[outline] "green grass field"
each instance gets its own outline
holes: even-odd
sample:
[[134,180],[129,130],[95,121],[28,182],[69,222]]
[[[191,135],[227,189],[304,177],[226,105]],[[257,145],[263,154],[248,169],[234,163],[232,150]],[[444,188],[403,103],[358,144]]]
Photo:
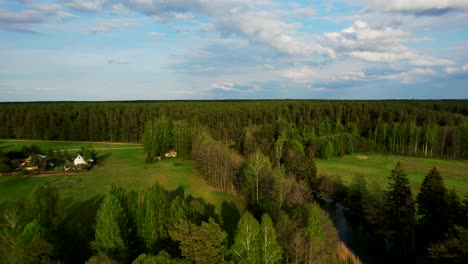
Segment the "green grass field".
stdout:
[[73,149],[78,149],[83,146],[90,145],[97,150],[100,161],[90,172],[82,174],[40,177],[18,176],[0,176],[0,205],[12,200],[27,198],[31,195],[35,187],[41,184],[48,184],[58,187],[63,198],[72,200],[76,202],[85,202],[107,192],[112,184],[129,189],[139,189],[148,187],[158,182],[168,190],[173,190],[182,186],[186,195],[190,194],[195,197],[201,197],[207,201],[218,206],[224,201],[233,201],[242,211],[244,207],[243,200],[232,194],[218,191],[207,183],[193,166],[192,162],[175,159],[169,159],[151,164],[145,164],[145,155],[139,144],[128,144],[64,142],[30,141],[1,141],[0,147],[3,147],[3,151],[18,150],[24,145],[35,144],[45,151],[49,148],[62,150],[69,149],[71,155]]
[[359,174],[365,176],[369,184],[374,183],[380,184],[382,187],[386,187],[388,182],[387,178],[390,174],[396,163],[400,161],[407,173],[414,194],[417,193],[424,178],[431,168],[436,166],[444,179],[446,187],[450,189],[454,188],[459,193],[463,195],[468,194],[468,161],[442,160],[400,156],[372,154],[355,154],[347,156],[334,158],[328,160],[317,160],[318,175],[339,176],[345,185],[349,184],[354,176]]

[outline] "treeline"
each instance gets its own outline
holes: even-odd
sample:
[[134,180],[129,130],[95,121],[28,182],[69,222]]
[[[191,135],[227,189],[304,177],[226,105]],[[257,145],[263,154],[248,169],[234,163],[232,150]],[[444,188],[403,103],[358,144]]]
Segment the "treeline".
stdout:
[[182,187],[173,191],[168,191],[157,184],[141,191],[131,191],[113,186],[99,203],[98,210],[84,217],[93,218],[92,222],[81,222],[72,226],[68,218],[77,216],[64,207],[64,201],[60,198],[58,190],[50,186],[41,186],[37,188],[31,200],[12,204],[3,211],[0,228],[0,262],[7,263],[134,263],[272,263],[288,262],[311,263],[352,263],[351,259],[358,263],[357,259],[340,243],[332,224],[325,212],[316,205],[305,204],[292,214],[283,213],[275,220],[265,213],[255,217],[250,212],[240,213],[234,204],[224,203],[217,209],[202,199],[184,195]]
[[417,194],[412,192],[405,169],[401,164],[397,163],[388,176],[388,184],[385,188],[376,184],[368,185],[364,176],[356,176],[349,186],[344,186],[338,178],[320,178],[319,192],[324,196],[333,197],[334,201],[345,205],[348,210],[346,215],[350,221],[362,224],[373,233],[389,240],[396,248],[401,250],[407,256],[421,256],[433,260],[433,263],[465,263],[468,259],[467,253],[468,229],[468,196],[461,198],[455,191],[446,188],[442,177],[435,166],[427,173]]
[[[269,129],[269,125],[281,118],[298,132],[302,139],[302,144],[313,144],[316,157],[326,158],[356,151],[378,151],[408,155],[454,158],[466,158],[468,154],[467,124],[468,100],[416,101],[410,100],[396,101],[220,101],[140,102],[52,103],[0,103],[0,138],[101,141],[140,142],[147,122],[165,116],[172,121],[183,121],[190,127],[205,126],[212,137],[228,142],[237,150],[242,152],[240,139],[245,137],[246,128],[251,127],[250,133],[262,135]],[[272,136],[254,140],[259,144],[273,144]]]

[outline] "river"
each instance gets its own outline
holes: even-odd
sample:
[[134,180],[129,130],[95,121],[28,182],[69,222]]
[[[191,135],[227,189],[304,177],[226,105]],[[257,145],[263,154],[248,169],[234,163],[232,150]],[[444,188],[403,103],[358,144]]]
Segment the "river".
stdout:
[[345,216],[345,209],[341,204],[328,201],[323,201],[321,207],[327,211],[338,232],[340,238],[361,260],[364,264],[399,263],[414,263],[414,259],[405,257],[402,256],[402,251],[395,247],[387,240],[379,236],[377,236],[364,228],[362,224],[356,224],[349,222]]

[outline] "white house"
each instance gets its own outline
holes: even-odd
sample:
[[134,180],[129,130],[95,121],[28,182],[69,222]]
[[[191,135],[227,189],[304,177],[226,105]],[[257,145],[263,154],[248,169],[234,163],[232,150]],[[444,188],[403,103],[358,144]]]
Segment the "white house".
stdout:
[[74,160],[74,164],[75,166],[82,165],[82,164],[87,165],[87,163],[82,156],[78,154],[78,155]]

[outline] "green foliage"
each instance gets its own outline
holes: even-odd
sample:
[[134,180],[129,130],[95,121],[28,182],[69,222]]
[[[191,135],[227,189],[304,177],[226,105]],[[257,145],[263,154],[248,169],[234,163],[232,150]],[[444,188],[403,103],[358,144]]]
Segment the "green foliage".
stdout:
[[260,250],[260,255],[261,263],[267,264],[278,263],[282,260],[282,250],[277,241],[276,232],[271,219],[267,214],[263,214],[261,220],[259,236]]
[[170,254],[163,250],[158,253],[159,254],[155,256],[153,255],[149,255],[144,253],[139,256],[131,263],[134,264],[174,264],[183,263],[183,262],[177,259],[172,258]]
[[94,239],[91,243],[91,247],[99,254],[104,254],[110,257],[118,259],[125,259],[127,252],[127,241],[124,240],[126,230],[124,229],[124,225],[126,218],[126,216],[118,197],[112,193],[108,193],[105,197],[97,213],[96,217],[95,234]]
[[23,232],[18,236],[17,241],[19,243],[23,244],[27,244],[31,242],[33,238],[37,237],[48,241],[51,241],[51,236],[47,229],[42,224],[41,226],[40,222],[36,219],[31,222],[25,226]]
[[173,240],[180,242],[179,247],[183,256],[192,263],[224,263],[226,237],[228,236],[224,233],[221,228],[211,217],[208,222],[202,222],[200,226],[195,225],[189,221],[180,221],[170,233]]
[[351,210],[351,214],[360,220],[364,217],[364,200],[367,195],[367,182],[363,175],[355,175],[349,189],[348,194],[345,200],[346,206]]
[[30,223],[26,225],[22,233],[18,236],[17,241],[17,245],[14,254],[15,262],[20,263],[52,263],[56,257],[56,253],[54,245],[51,243],[53,239],[51,235],[45,227],[43,226],[35,219]]
[[145,126],[145,131],[142,138],[142,143],[147,154],[146,161],[150,162],[154,161],[155,157],[158,156],[164,159],[164,155],[173,145],[173,137],[172,124],[170,120],[166,117],[160,117],[157,119],[148,121]]
[[246,194],[251,195],[251,200],[258,204],[260,197],[260,187],[261,189],[260,183],[265,176],[269,173],[271,169],[271,165],[269,160],[267,156],[265,156],[261,151],[257,151],[252,154],[249,157],[244,168],[243,175],[244,176],[242,185],[244,188]]
[[411,191],[406,173],[400,163],[399,161],[391,172],[391,176],[389,178],[388,190],[386,194],[387,216],[387,221],[389,229],[389,238],[395,241],[401,242],[401,241],[409,238],[412,231],[414,231],[415,211],[415,203],[411,193]]
[[237,263],[248,263],[250,264],[261,263],[260,254],[261,250],[259,247],[258,239],[260,232],[260,227],[258,222],[249,212],[245,212],[239,221],[237,229],[233,246],[231,248],[231,254],[234,259]]
[[48,185],[42,185],[37,187],[34,193],[33,208],[36,216],[41,224],[50,230],[56,230],[63,216],[63,209],[60,203],[59,189]]
[[96,256],[92,256],[90,259],[85,262],[85,264],[117,264],[118,262],[112,259],[106,255],[104,254],[103,254]]
[[455,228],[445,240],[435,244],[431,245],[428,250],[429,252],[429,256],[433,258],[438,259],[445,263],[465,263],[468,259],[468,229],[459,226],[455,226]]
[[189,159],[191,155],[191,147],[192,143],[191,136],[191,131],[189,126],[187,122],[185,121],[174,121],[173,124],[173,129],[174,147],[176,151],[179,158],[185,159]]
[[447,197],[447,192],[442,178],[435,166],[426,176],[421,185],[420,191],[417,197],[417,203],[418,215],[420,216],[419,220],[422,230],[422,235],[426,238],[428,242],[440,239],[448,230],[450,222],[450,215]]
[[138,203],[136,207],[136,219],[138,236],[144,241],[145,246],[149,252],[157,252],[160,246],[159,244],[167,238],[168,238],[167,226],[169,210],[169,204],[167,191],[161,186],[156,184],[151,187],[143,191],[141,191],[137,201]]

